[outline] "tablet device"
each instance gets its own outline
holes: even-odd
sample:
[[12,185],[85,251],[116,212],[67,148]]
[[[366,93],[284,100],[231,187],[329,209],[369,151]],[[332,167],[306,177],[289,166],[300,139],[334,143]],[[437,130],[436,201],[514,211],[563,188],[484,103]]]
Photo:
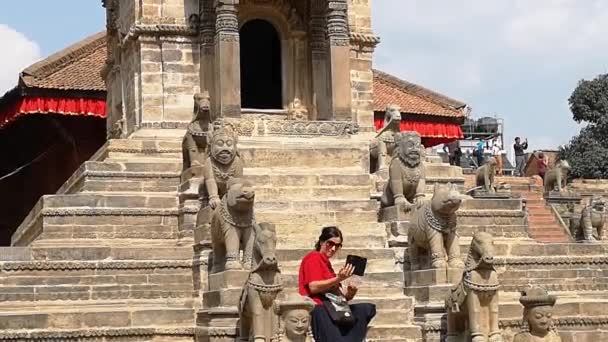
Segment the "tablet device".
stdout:
[[364,276],[365,271],[367,263],[367,259],[366,258],[354,255],[348,255],[346,259],[346,264],[350,264],[354,266],[354,270],[352,274],[360,276]]

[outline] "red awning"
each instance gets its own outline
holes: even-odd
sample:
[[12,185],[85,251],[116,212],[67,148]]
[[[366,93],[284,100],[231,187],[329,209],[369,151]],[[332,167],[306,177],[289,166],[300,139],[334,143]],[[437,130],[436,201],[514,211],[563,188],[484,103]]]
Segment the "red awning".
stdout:
[[0,108],[0,129],[19,117],[28,114],[54,114],[71,115],[94,116],[102,118],[106,118],[106,100],[86,98],[71,98],[24,96],[20,98],[15,102],[5,108]]
[[[416,131],[421,135],[423,143],[425,147],[431,147],[440,144],[463,138],[463,133],[459,124],[453,123],[428,122],[420,121],[410,121],[402,120],[400,124],[400,131]],[[384,122],[382,117],[375,117],[374,123],[376,130],[380,130],[383,126]]]

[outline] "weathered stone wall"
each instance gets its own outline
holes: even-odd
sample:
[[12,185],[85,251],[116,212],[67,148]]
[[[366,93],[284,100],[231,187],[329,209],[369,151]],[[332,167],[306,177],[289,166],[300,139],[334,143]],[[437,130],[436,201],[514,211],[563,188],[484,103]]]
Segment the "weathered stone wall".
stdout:
[[371,23],[371,0],[349,0],[349,24],[351,36],[351,76],[352,98],[352,107],[354,115],[358,122],[361,126],[371,128],[373,125],[373,79],[372,66],[373,52],[377,39],[373,34]]

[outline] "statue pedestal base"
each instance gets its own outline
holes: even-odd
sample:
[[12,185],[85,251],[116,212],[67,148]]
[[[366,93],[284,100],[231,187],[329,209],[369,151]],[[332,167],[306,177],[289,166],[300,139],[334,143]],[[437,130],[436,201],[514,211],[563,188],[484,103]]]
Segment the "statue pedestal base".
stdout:
[[549,191],[551,192],[545,192],[543,196],[548,204],[580,204],[582,197],[578,194],[570,192]]
[[[185,236],[192,236],[194,229],[195,231],[197,217],[201,204],[198,192],[200,183],[204,180],[201,178],[191,178],[181,183],[178,190],[178,197],[179,201],[178,210],[178,228],[180,233],[180,237]],[[189,171],[187,169],[184,173]]]
[[243,287],[249,276],[250,271],[240,270],[229,270],[208,275],[208,290],[203,292],[203,308],[197,312],[196,325],[196,342],[214,342],[235,341],[239,318],[238,305]]
[[381,208],[379,212],[379,217],[381,222],[404,221],[409,221],[411,214],[410,210],[404,206],[389,206],[391,207]]
[[443,302],[448,294],[451,288],[461,280],[463,268],[448,268],[446,269],[429,269],[413,271],[404,270],[404,282],[406,295],[416,297],[416,304],[425,304],[433,302]]
[[509,199],[513,197],[511,191],[509,190],[498,190],[494,192],[489,192],[485,190],[478,189],[478,190],[473,191],[472,196],[473,198],[478,199]]

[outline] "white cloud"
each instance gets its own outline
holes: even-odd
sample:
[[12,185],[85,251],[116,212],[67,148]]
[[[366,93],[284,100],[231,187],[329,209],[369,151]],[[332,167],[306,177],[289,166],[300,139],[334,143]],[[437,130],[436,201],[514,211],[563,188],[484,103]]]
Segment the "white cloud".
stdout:
[[24,35],[8,26],[0,24],[0,40],[5,48],[0,55],[0,97],[17,84],[19,73],[25,68],[41,58],[39,46],[35,42],[30,40]]

